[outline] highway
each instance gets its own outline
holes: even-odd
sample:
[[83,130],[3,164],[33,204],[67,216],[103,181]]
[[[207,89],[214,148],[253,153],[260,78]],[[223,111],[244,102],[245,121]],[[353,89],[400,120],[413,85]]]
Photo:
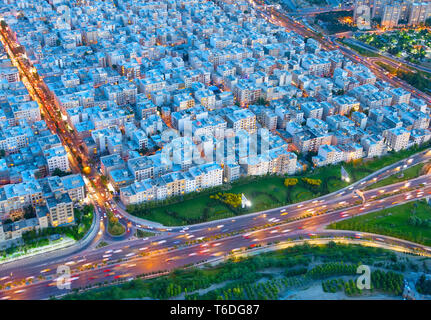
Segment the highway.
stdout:
[[[221,224],[218,220],[208,224],[205,228],[201,226],[191,227],[174,232],[168,232],[152,238],[119,242],[103,248],[88,250],[72,256],[36,264],[17,269],[13,267],[3,269],[0,284],[4,288],[0,293],[0,298],[13,299],[42,299],[67,292],[66,288],[59,290],[55,284],[58,265],[67,265],[71,267],[72,277],[71,289],[106,281],[111,281],[123,278],[133,278],[140,274],[173,269],[206,260],[219,259],[233,250],[249,247],[264,246],[275,241],[283,241],[301,236],[310,238],[318,235],[333,236],[340,236],[340,231],[334,232],[323,229],[326,225],[355,215],[362,214],[430,196],[431,192],[431,175],[426,175],[409,181],[366,191],[364,195],[367,201],[360,205],[360,197],[351,193],[340,192],[338,196],[325,200],[315,200],[289,206],[288,210],[275,209],[270,212],[263,213],[247,221],[237,218]],[[424,246],[408,243],[404,241],[378,236],[386,241],[393,241],[405,249],[413,248],[427,250]],[[345,231],[345,235],[356,236],[356,233]],[[23,285],[26,279],[33,279],[27,285]]]
[[[305,215],[327,212],[341,206],[347,206],[354,205],[360,198],[352,193],[356,190],[360,190],[373,183],[408,167],[429,161],[431,157],[431,152],[426,150],[408,158],[400,161],[378,171],[346,188],[325,196],[300,203],[256,213],[235,217],[235,219],[227,219],[200,224],[187,227],[174,227],[161,235],[147,240],[136,240],[128,242],[119,242],[104,248],[96,250],[89,248],[82,248],[82,252],[66,250],[59,253],[37,258],[22,260],[0,266],[0,275],[13,273],[12,277],[0,279],[0,285],[19,282],[28,277],[42,275],[41,271],[48,265],[54,274],[57,266],[72,260],[76,261],[90,254],[93,265],[102,266],[101,262],[112,261],[110,257],[103,257],[106,251],[113,250],[126,250],[125,246],[130,246],[130,250],[135,250],[150,244],[149,251],[169,248],[190,243],[195,239],[202,238],[202,240],[213,240],[224,237],[229,233],[233,232],[237,233],[273,225],[279,225],[283,223]],[[405,182],[390,187],[367,191],[364,193],[366,200],[381,195],[383,189],[386,194],[390,192],[405,187]],[[409,188],[413,188],[428,180],[428,176],[424,176],[413,181]],[[112,259],[124,258],[117,252]],[[309,225],[314,231],[322,229],[317,226]],[[156,241],[166,241],[157,245]],[[362,212],[361,208],[357,207],[358,212]],[[365,213],[370,209],[366,207]],[[102,211],[99,215],[104,216]],[[340,215],[339,219],[344,218]]]

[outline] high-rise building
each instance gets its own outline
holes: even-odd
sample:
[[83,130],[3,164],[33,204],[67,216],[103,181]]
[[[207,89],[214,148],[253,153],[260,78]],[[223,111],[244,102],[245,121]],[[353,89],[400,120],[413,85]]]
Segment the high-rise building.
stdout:
[[383,14],[384,7],[387,3],[387,0],[374,0],[373,3],[373,5],[371,17],[373,18],[377,17],[381,17]]
[[74,222],[73,202],[70,197],[67,193],[60,193],[56,192],[53,196],[46,199],[46,206],[49,211],[49,217],[51,225],[55,227],[70,224]]
[[400,12],[399,23],[406,23],[408,19],[410,10],[411,2],[405,1],[404,1],[400,3]]
[[381,26],[388,29],[395,27],[399,24],[398,23],[400,15],[400,5],[399,3],[395,3],[393,4],[384,6],[383,14],[381,22]]

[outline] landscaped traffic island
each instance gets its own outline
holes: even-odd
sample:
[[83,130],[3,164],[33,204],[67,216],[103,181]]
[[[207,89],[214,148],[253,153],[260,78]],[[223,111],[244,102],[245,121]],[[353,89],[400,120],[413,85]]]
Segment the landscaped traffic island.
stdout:
[[[90,300],[111,299],[183,299],[190,300],[199,299],[227,300],[234,299],[238,300],[249,299],[253,300],[282,299],[345,299],[350,297],[392,299],[400,299],[404,286],[404,274],[410,275],[411,271],[418,272],[427,272],[429,259],[401,254],[382,249],[357,245],[344,245],[331,242],[325,245],[299,245],[285,249],[227,261],[215,266],[206,265],[202,268],[178,269],[166,276],[146,280],[140,279],[130,281],[117,286],[101,287],[79,294],[69,294],[63,299],[86,299]],[[371,268],[371,289],[360,290],[355,286],[358,275],[356,271],[358,266],[365,264]]]
[[125,228],[118,220],[110,210],[107,210],[108,224],[108,233],[113,236],[120,236],[124,234],[125,232]]

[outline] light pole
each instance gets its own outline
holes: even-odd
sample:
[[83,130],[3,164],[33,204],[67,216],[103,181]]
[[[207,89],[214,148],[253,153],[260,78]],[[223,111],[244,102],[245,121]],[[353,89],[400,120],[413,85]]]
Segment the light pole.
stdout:
[[251,206],[251,203],[245,196],[243,192],[241,195],[241,204],[242,208],[249,207]]
[[348,173],[342,165],[341,167],[341,179],[346,182],[349,183],[351,181],[350,177]]

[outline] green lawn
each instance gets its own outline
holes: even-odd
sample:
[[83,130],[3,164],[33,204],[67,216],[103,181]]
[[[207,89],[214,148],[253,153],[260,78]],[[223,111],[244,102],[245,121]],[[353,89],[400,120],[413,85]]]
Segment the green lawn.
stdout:
[[159,222],[168,226],[188,224],[188,221],[196,221],[203,216],[204,211],[207,211],[208,220],[215,220],[224,218],[235,215],[225,205],[218,202],[216,200],[210,199],[208,194],[203,194],[191,199],[181,202],[158,207],[150,209],[150,213],[144,216],[146,219]]
[[[371,213],[334,223],[328,226],[329,229],[353,230],[374,233],[391,236],[427,245],[431,245],[431,207],[423,200],[408,203]],[[422,221],[422,225],[415,225],[411,223],[412,217],[417,217]]]
[[[279,176],[250,177],[241,179],[230,186],[224,186],[223,192],[239,194],[243,192],[252,204],[250,208],[242,209],[238,208],[234,210],[230,207],[213,199],[209,196],[220,191],[211,191],[190,196],[184,200],[178,199],[169,199],[153,208],[138,208],[129,212],[137,216],[169,226],[184,225],[233,217],[242,214],[260,211],[304,201],[336,191],[350,184],[341,180],[341,164],[316,168],[303,174],[290,177],[299,179],[298,184],[289,188],[284,186],[285,177]],[[429,143],[420,147],[413,147],[408,150],[404,150],[397,153],[392,152],[387,155],[377,159],[361,160],[343,164],[351,179],[351,183],[357,181],[382,168],[412,155],[429,147]],[[322,180],[322,184],[317,188],[308,186],[300,180],[304,177]]]
[[402,170],[402,175],[396,174],[398,175],[393,175],[367,187],[366,189],[373,189],[400,182],[414,178],[416,178],[423,174],[422,171],[424,164],[418,164],[403,171]]

